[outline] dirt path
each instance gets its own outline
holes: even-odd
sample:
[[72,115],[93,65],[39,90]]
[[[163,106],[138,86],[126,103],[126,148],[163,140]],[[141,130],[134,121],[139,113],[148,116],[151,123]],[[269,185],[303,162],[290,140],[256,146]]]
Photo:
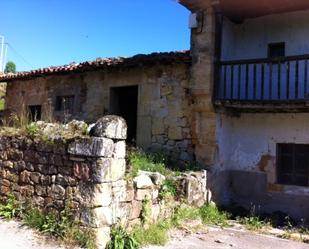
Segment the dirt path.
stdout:
[[272,236],[260,234],[248,231],[244,231],[237,229],[227,228],[229,229],[211,228],[211,226],[207,232],[198,232],[194,234],[186,235],[183,232],[177,231],[172,232],[172,236],[173,238],[166,246],[162,247],[155,246],[147,247],[147,249],[309,249],[309,244],[282,239]]
[[32,230],[26,227],[22,226],[18,222],[14,221],[6,221],[0,220],[0,248],[3,249],[60,249],[65,249],[65,247],[59,246],[55,242],[51,240],[47,240],[44,236],[39,235]]
[[[152,246],[146,248],[148,249],[309,249],[309,244],[282,239],[273,236],[260,234],[237,228],[227,228],[223,229],[215,227],[208,227],[206,233],[204,229],[194,233],[189,233],[183,230],[176,230],[171,232],[171,240],[165,247]],[[29,228],[22,226],[17,221],[6,221],[0,220],[0,249],[64,249],[67,247],[57,245],[55,241],[51,240],[39,235]]]

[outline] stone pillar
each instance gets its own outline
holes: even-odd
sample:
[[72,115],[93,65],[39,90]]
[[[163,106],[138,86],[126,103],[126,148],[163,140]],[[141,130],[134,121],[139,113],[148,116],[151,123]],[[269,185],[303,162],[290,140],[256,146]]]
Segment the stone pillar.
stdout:
[[192,125],[193,143],[195,146],[195,154],[198,162],[205,166],[210,166],[214,164],[216,151],[216,116],[213,105],[212,100],[214,88],[214,69],[215,47],[215,12],[213,8],[209,8],[199,13],[199,24],[197,28],[192,29],[191,36],[191,46],[192,62],[190,87],[193,100],[192,101],[192,115],[193,113]]
[[77,191],[82,204],[81,211],[81,219],[82,225],[94,229],[97,240],[97,248],[102,249],[106,247],[106,243],[110,240],[110,234],[111,226],[119,222],[120,201],[125,198],[126,192],[126,183],[125,179],[126,161],[125,163],[126,147],[125,141],[127,134],[127,126],[124,119],[116,116],[105,116],[97,121],[97,122],[90,132],[91,137],[84,138],[71,143],[68,148],[68,153],[73,156],[86,158],[91,165],[89,172],[84,172],[86,171],[82,161],[75,160],[74,170],[81,180],[85,174],[89,180],[78,184]]

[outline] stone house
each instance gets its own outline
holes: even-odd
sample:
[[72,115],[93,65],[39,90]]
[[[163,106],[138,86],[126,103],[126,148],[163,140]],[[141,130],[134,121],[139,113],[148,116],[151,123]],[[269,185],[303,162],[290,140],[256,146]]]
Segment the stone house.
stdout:
[[309,3],[305,0],[294,0],[286,1],[270,0],[266,2],[235,0],[178,0],[192,12],[189,24],[191,31],[191,52],[166,53],[147,55],[116,59],[104,59],[73,65],[43,69],[30,72],[0,76],[0,82],[8,82],[7,93],[7,109],[19,113],[24,104],[34,116],[43,116],[47,109],[51,109],[59,120],[76,118],[90,122],[107,113],[122,115],[129,123],[129,137],[136,140],[137,145],[147,148],[163,149],[184,162],[195,161],[209,169],[209,184],[215,200],[220,203],[237,202],[245,206],[255,205],[262,211],[285,211],[298,218],[309,219],[309,140],[308,75],[309,48],[308,43],[309,15]]
[[52,115],[56,120],[65,121],[76,119],[92,123],[105,114],[116,114],[124,117],[129,125],[128,136],[129,141],[135,140],[137,145],[144,148],[163,149],[170,152],[170,155],[185,162],[192,161],[194,152],[191,141],[190,118],[188,91],[189,85],[189,74],[191,59],[189,51],[171,53],[156,53],[148,55],[139,55],[129,58],[118,58],[100,59],[79,64],[73,64],[57,67],[46,68],[33,71],[2,76],[1,81],[7,82],[6,105],[6,112],[20,114],[26,109],[33,119],[45,119]]

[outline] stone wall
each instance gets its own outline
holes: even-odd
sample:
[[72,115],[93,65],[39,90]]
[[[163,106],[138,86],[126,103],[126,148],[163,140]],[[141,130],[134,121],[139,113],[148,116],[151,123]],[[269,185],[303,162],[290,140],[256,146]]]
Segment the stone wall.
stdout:
[[215,165],[217,149],[216,132],[216,115],[212,101],[214,89],[215,69],[215,42],[216,20],[215,10],[211,8],[199,11],[199,20],[198,27],[191,30],[191,47],[192,61],[190,87],[192,93],[193,103],[191,107],[192,113],[192,129],[193,139],[192,141],[194,145],[196,159],[201,165],[211,166]]
[[180,159],[184,162],[188,162],[194,160],[194,151],[192,143],[191,120],[189,82],[189,73],[190,61],[182,60],[177,62],[162,64],[154,62],[150,65],[139,65],[128,68],[110,68],[92,71],[66,73],[39,77],[26,80],[15,81],[8,83],[6,102],[6,108],[14,112],[20,113],[23,106],[36,105],[41,105],[42,109],[43,119],[46,113],[52,112],[56,119],[63,120],[63,112],[55,111],[56,100],[56,96],[75,96],[73,114],[69,115],[69,119],[76,119],[85,121],[89,123],[95,122],[100,117],[107,114],[116,114],[112,112],[111,93],[111,88],[118,87],[133,86],[137,86],[138,90],[137,128],[136,141],[137,145],[145,149],[150,148],[157,149],[161,149],[167,152],[175,158]]
[[[149,222],[155,222],[161,217],[167,217],[178,204],[177,200],[165,201],[158,195],[166,178],[158,173],[144,172],[139,172],[138,176],[131,181],[126,179],[126,145],[124,141],[126,137],[126,125],[124,119],[114,116],[106,116],[98,121],[90,132],[91,136],[65,141],[59,139],[55,141],[42,141],[42,138],[30,138],[23,136],[0,136],[0,197],[3,202],[9,194],[13,194],[20,200],[28,200],[34,205],[43,209],[50,208],[61,210],[69,199],[72,203],[83,226],[92,228],[97,234],[99,248],[104,248],[106,243],[109,239],[110,230],[112,225],[121,223],[126,226],[132,226],[141,224],[145,202],[149,205],[150,213]],[[206,178],[206,172],[196,172],[181,175],[177,179],[178,191],[177,195],[179,199],[186,200],[190,205],[201,206],[207,202]]]

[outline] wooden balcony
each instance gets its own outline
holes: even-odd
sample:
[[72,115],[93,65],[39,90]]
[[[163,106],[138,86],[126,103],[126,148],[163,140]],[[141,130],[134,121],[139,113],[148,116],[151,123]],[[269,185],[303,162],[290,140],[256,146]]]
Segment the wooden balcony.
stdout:
[[245,112],[309,112],[309,92],[308,65],[309,55],[300,55],[298,56],[293,56],[273,58],[244,60],[224,61],[220,62],[217,69],[217,81],[215,89],[215,105],[217,108],[232,109]]

